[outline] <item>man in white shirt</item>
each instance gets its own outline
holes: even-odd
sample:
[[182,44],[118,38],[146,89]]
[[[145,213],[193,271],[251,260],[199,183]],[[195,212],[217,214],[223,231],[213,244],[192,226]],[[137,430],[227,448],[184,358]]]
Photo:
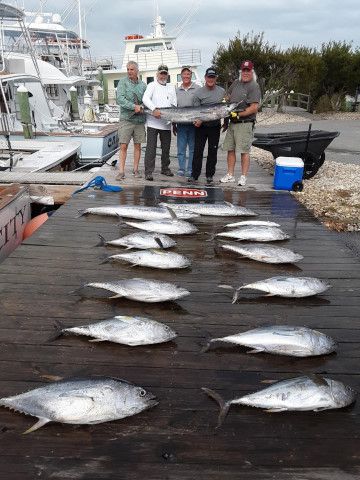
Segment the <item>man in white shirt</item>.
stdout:
[[174,176],[169,167],[170,163],[170,156],[169,156],[171,140],[171,123],[161,119],[161,113],[159,108],[177,106],[177,101],[175,89],[173,85],[167,83],[168,75],[168,67],[165,65],[159,65],[157,72],[157,76],[155,81],[148,84],[143,97],[143,104],[153,112],[147,116],[146,124],[147,128],[147,143],[144,161],[145,165],[145,179],[149,181],[153,181],[153,173],[155,166],[157,139],[159,134],[162,153],[161,156],[161,174],[168,176]]

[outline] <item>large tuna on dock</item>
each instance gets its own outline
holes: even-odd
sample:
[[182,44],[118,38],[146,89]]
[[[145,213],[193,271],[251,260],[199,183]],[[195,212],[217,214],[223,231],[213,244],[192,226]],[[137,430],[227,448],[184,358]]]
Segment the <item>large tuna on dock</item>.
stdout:
[[[218,103],[216,104],[185,107],[169,107],[157,108],[161,113],[161,119],[173,123],[191,123],[196,120],[207,121],[211,121],[227,117],[233,111],[240,105],[236,103],[225,104],[227,103]],[[151,110],[145,108],[143,113],[152,114]]]
[[232,216],[256,216],[257,214],[251,210],[241,206],[237,206],[232,204],[228,202],[222,203],[183,203],[181,204],[160,203],[160,205],[170,208],[175,211],[177,215],[185,211],[190,211],[194,213],[206,216],[225,216],[223,217]]
[[[140,205],[115,205],[111,206],[92,207],[79,211],[79,215],[92,215],[113,216],[143,220],[151,220],[170,219],[172,216],[168,209],[163,207],[151,207]],[[185,219],[197,218],[199,215],[191,211],[182,210],[177,216],[178,218]]]
[[115,316],[115,317],[97,322],[92,324],[63,328],[60,330],[60,334],[68,334],[88,336],[93,338],[95,342],[107,341],[131,346],[148,345],[166,342],[172,340],[177,336],[176,332],[166,325],[146,317]]
[[351,404],[355,401],[356,395],[354,391],[349,387],[338,381],[316,375],[298,377],[278,382],[271,386],[257,392],[227,401],[225,401],[219,394],[208,388],[201,389],[218,403],[220,407],[220,411],[218,419],[218,427],[221,425],[226,416],[231,405],[245,405],[265,409],[269,412],[300,411],[318,411],[343,408]]
[[176,241],[170,237],[164,234],[155,233],[147,232],[136,232],[117,239],[106,241],[103,236],[99,234],[100,240],[101,240],[99,245],[102,245],[118,247],[125,247],[128,249],[155,249],[160,247],[163,249],[171,248],[176,245]]
[[142,302],[155,303],[176,300],[191,294],[189,291],[172,283],[153,280],[149,280],[142,278],[134,278],[115,281],[92,282],[84,285],[78,289],[69,293],[76,293],[84,288],[90,287],[105,290],[115,294],[107,298],[113,299],[125,298]]
[[160,250],[155,250],[143,250],[113,255],[106,258],[103,262],[113,262],[111,261],[119,262],[123,261],[131,264],[134,266],[139,266],[160,269],[181,269],[191,267],[191,260],[184,255],[173,252],[167,252]]
[[154,406],[158,403],[155,397],[144,389],[120,379],[101,377],[63,380],[17,395],[0,399],[0,405],[34,417],[38,417],[38,422],[24,433],[33,432],[49,422],[56,422],[70,424],[96,424],[120,419],[134,415]]

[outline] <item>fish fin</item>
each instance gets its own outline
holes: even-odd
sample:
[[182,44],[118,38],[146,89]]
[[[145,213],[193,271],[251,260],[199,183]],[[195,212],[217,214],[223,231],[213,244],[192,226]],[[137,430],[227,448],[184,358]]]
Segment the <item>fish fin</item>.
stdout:
[[325,407],[319,407],[321,408],[317,408],[312,411],[316,412],[320,412],[329,409]]
[[266,409],[265,412],[268,413],[277,413],[289,410],[286,408],[269,408],[271,409]]
[[239,288],[235,289],[232,301],[232,305],[233,304],[237,303],[239,297],[239,293],[242,288],[243,287],[237,287]]
[[266,380],[262,380],[261,383],[264,384],[273,384],[277,382],[278,382],[278,380],[270,379],[264,379]]
[[164,207],[169,211],[170,214],[172,219],[175,220],[179,219],[178,218],[174,210],[168,206]]
[[92,343],[98,342],[102,342],[106,340],[100,339],[89,339],[88,341]]
[[156,237],[154,237],[154,239],[161,249],[164,249],[164,246],[160,238]]
[[253,349],[248,351],[245,353],[250,354],[262,353],[266,350],[262,349],[259,349],[255,348]]
[[100,234],[98,234],[98,236],[100,239],[99,243],[94,246],[98,247],[101,246],[105,246],[106,244],[106,239]]
[[47,339],[47,342],[52,342],[57,339],[64,334],[63,329],[64,329],[64,325],[60,322],[57,320],[55,320],[55,333]]
[[312,380],[317,386],[328,386],[328,384],[324,378],[321,375],[317,374],[312,374],[308,375],[308,378]]
[[40,377],[48,381],[55,382],[60,381],[64,379],[64,377],[59,376],[55,375],[51,375],[43,374],[45,375],[41,375]]
[[121,294],[116,294],[107,298],[110,299],[116,299],[121,298],[124,296]]
[[78,294],[78,292],[79,292],[83,289],[85,285],[83,285],[79,287],[74,290],[73,290],[67,293],[72,294]]
[[216,236],[216,233],[204,232],[206,234],[210,235],[210,238],[205,241],[208,242],[209,242],[214,240]]
[[235,206],[231,203],[226,201],[224,203],[229,206],[232,207],[233,207]]
[[33,432],[39,429],[46,424],[50,422],[50,420],[45,418],[39,418],[37,422],[31,427],[24,432],[22,433],[25,435],[29,433]]
[[206,352],[210,349],[212,342],[213,341],[210,341],[201,349],[200,353],[204,353]]
[[216,428],[219,428],[222,424],[228,412],[231,405],[231,401],[226,402],[218,393],[210,389],[203,387],[202,386],[202,391],[204,392],[213,399],[219,404],[220,410],[218,418],[218,422]]
[[275,294],[271,293],[269,293],[264,296],[269,297],[275,296]]
[[220,288],[232,290],[236,290],[235,289],[233,286],[224,284],[219,284],[218,287]]
[[98,264],[102,265],[100,264],[110,263],[111,261],[111,256],[109,256],[105,254],[106,255],[101,256],[100,258],[102,261]]

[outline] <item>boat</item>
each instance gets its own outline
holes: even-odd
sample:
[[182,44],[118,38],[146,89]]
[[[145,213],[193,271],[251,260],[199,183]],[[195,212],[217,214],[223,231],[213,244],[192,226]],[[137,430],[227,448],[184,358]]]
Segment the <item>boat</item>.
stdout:
[[[70,90],[80,86],[86,85],[86,80],[82,77],[68,77],[52,64],[36,58],[30,36],[24,22],[24,13],[20,10],[4,3],[0,3],[1,34],[4,39],[3,26],[13,24],[18,26],[23,34],[27,52],[23,53],[10,48],[3,44],[0,57],[0,123],[0,134],[8,134],[11,141],[23,139],[24,120],[20,117],[20,106],[18,96],[18,90],[20,86],[27,90],[31,119],[27,123],[34,136],[44,141],[72,141],[81,142],[80,165],[100,165],[117,152],[118,148],[118,138],[117,125],[96,120],[96,115],[89,122],[77,121],[72,121],[71,114]],[[78,104],[78,116],[81,117],[85,113],[86,107]]]
[[176,50],[176,36],[170,36],[165,33],[165,23],[157,13],[153,24],[154,30],[150,35],[146,36],[139,34],[129,34],[124,37],[125,47],[124,55],[119,56],[115,55],[104,59],[95,59],[88,74],[88,78],[97,74],[99,67],[101,68],[108,93],[108,99],[110,104],[116,103],[116,88],[118,83],[121,78],[127,75],[126,64],[131,60],[136,62],[139,66],[139,74],[141,79],[147,84],[153,81],[156,77],[157,69],[160,64],[166,64],[169,70],[168,83],[179,85],[181,82],[181,69],[184,65],[192,67],[192,80],[201,85],[201,81],[197,69],[201,64],[201,53],[199,49],[181,50]]
[[31,201],[27,188],[17,184],[14,184],[6,186],[0,186],[0,263],[23,241],[23,232],[27,224],[31,218]]

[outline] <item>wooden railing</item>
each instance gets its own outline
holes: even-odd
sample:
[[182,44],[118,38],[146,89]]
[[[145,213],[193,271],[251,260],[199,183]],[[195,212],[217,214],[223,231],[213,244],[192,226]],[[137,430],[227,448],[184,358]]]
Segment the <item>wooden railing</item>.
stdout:
[[265,95],[262,105],[264,107],[274,108],[277,107],[279,112],[284,107],[289,106],[298,107],[310,112],[310,107],[311,97],[310,95],[296,92],[292,93],[282,92],[276,92],[271,94]]

